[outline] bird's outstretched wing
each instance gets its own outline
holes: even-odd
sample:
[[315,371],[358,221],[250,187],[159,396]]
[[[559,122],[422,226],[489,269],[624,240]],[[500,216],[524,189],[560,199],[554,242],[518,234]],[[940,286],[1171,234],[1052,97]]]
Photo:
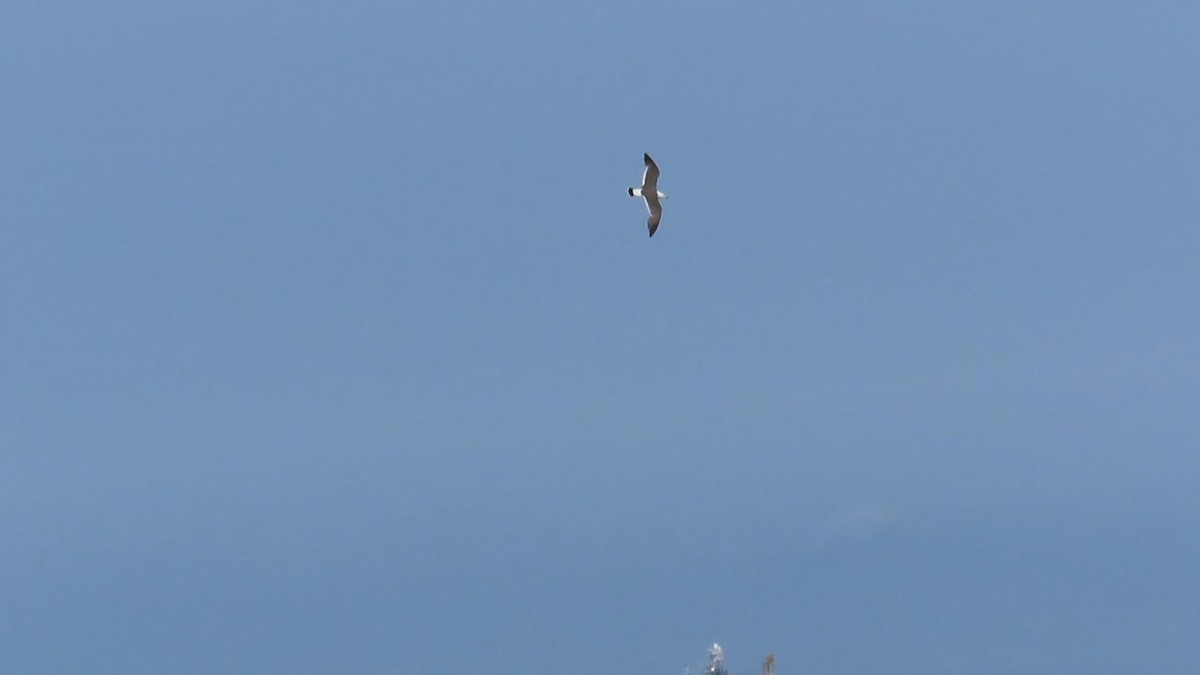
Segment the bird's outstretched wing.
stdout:
[[658,227],[662,217],[662,208],[656,191],[652,188],[650,192],[644,192],[643,196],[650,214],[647,223],[650,237],[653,236]]
[[643,178],[643,190],[647,190],[650,192],[657,192],[657,181],[660,173],[659,169],[652,158],[646,153],[644,153],[644,163],[646,167]]

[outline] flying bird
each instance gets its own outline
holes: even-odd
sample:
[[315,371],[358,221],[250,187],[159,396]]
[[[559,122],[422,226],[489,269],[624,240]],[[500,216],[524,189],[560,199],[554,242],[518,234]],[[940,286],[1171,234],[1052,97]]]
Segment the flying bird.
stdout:
[[662,213],[661,199],[665,199],[669,197],[657,189],[657,183],[660,173],[659,169],[651,157],[644,153],[645,172],[640,187],[629,187],[628,194],[632,197],[642,197],[649,212],[647,223],[650,237],[654,235],[661,221]]

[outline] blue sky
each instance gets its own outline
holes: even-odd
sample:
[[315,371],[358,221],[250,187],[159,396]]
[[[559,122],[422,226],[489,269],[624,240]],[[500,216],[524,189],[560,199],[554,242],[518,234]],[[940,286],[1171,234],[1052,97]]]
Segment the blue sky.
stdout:
[[[1199,11],[1185,3],[801,3],[793,4],[348,3],[16,3],[0,23],[0,237],[0,671],[28,673],[423,673],[511,667],[535,673],[680,673],[720,640],[737,675],[774,651],[780,673],[1194,672],[1199,665],[1200,392]],[[624,193],[640,176],[643,151],[657,158],[669,199],[659,233],[647,240],[643,205]]]

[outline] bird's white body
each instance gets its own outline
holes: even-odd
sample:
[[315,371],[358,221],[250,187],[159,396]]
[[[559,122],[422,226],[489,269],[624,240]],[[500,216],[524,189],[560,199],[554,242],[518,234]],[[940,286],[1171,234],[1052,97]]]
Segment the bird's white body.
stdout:
[[[643,188],[639,187],[637,188],[630,188],[630,195],[636,197],[643,197]],[[660,199],[667,199],[668,197],[666,194],[660,191],[656,190],[657,196]]]

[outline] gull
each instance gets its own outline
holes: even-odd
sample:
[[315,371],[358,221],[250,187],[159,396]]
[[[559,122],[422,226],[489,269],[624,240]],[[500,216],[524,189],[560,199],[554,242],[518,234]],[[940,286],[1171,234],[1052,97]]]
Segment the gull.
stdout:
[[662,215],[662,207],[659,199],[665,199],[669,197],[657,189],[657,182],[660,172],[654,161],[648,154],[644,153],[645,170],[641,187],[629,187],[628,194],[633,197],[643,197],[649,213],[647,223],[650,237],[653,236],[659,225]]

